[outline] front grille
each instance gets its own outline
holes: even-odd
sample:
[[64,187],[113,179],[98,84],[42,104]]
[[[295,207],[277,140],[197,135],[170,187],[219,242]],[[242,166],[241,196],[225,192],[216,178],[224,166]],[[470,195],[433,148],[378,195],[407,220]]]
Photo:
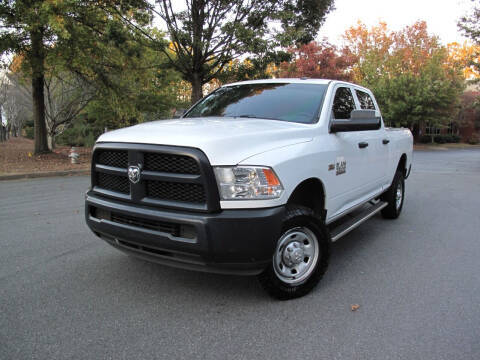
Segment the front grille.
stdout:
[[122,224],[134,226],[166,233],[170,234],[177,237],[180,236],[180,225],[172,223],[156,221],[143,218],[139,218],[120,214],[113,212],[111,214],[111,221]]
[[98,173],[97,185],[102,188],[109,190],[116,191],[125,194],[129,194],[130,190],[130,186],[128,178],[124,176],[121,176],[104,173]]
[[205,193],[202,185],[189,183],[177,183],[158,181],[147,181],[146,188],[146,193],[148,197],[164,200],[189,202],[194,203],[205,203]]
[[98,156],[98,163],[102,165],[113,166],[111,167],[127,168],[128,166],[128,152],[126,151],[121,151],[118,150],[114,151],[101,151]]
[[176,155],[160,153],[144,153],[144,169],[150,171],[154,171],[171,173],[188,174],[193,174],[197,175],[200,174],[198,165],[194,159],[190,157],[181,155]]
[[[93,156],[92,165],[92,183],[94,191],[101,195],[113,198],[119,201],[134,203],[145,206],[149,206],[212,212],[220,209],[219,197],[213,170],[204,154],[199,149],[181,147],[122,143],[101,143],[96,146]],[[140,181],[136,183],[131,183],[128,177],[128,166],[138,166],[140,170]]]

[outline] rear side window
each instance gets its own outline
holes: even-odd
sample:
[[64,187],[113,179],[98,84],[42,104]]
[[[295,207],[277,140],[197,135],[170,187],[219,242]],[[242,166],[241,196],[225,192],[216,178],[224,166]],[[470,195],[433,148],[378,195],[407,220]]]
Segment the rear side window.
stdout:
[[369,94],[363,91],[359,90],[355,90],[356,92],[356,94],[360,103],[361,109],[377,110],[375,108],[375,106],[371,97]]
[[355,110],[355,104],[354,99],[352,93],[350,89],[345,87],[339,87],[336,91],[335,95],[332,109],[333,113],[335,119],[350,119],[350,115],[353,110]]

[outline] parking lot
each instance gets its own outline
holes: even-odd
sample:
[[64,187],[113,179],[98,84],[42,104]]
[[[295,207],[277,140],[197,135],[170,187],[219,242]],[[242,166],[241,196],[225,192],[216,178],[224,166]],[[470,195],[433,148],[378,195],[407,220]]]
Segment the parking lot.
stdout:
[[[49,178],[0,182],[0,359],[343,359],[480,359],[480,149],[415,152],[412,174],[406,183],[406,202],[399,220],[386,220],[376,216],[334,244],[330,266],[323,280],[311,294],[298,300],[279,302],[268,297],[253,278],[207,274],[174,269],[131,258],[112,248],[91,233],[84,222],[83,195],[89,184],[89,177]],[[360,306],[355,312],[349,309],[354,303]]]

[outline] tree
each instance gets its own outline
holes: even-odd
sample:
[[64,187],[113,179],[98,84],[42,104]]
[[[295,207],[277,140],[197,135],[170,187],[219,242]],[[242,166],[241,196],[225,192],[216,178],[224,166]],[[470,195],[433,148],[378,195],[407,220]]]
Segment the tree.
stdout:
[[353,69],[355,81],[372,89],[382,109],[382,113],[387,123],[398,125],[409,126],[418,136],[418,131],[422,125],[428,123],[433,126],[441,126],[456,117],[459,107],[459,99],[464,87],[465,80],[462,74],[462,68],[450,62],[447,49],[439,43],[438,37],[429,34],[425,22],[420,21],[397,32],[389,31],[385,23],[381,23],[369,30],[361,23],[355,27],[348,29],[345,35],[346,47],[358,60]]
[[[137,23],[143,23],[149,20],[148,11],[149,6],[145,1],[137,0],[109,1],[69,0],[54,1],[39,0],[0,1],[0,53],[11,52],[23,55],[25,68],[28,72],[31,80],[35,134],[35,153],[49,152],[45,119],[44,83],[45,79],[45,62],[48,55],[54,53],[60,59],[64,59],[75,71],[80,72],[81,66],[75,69],[75,65],[81,65],[83,50],[94,50],[99,42],[111,40],[110,36],[122,36],[126,32],[116,31],[123,26],[130,26],[134,28]],[[88,72],[99,74],[102,66],[91,67]],[[90,58],[92,62],[97,58]]]
[[293,60],[289,62],[281,62],[278,72],[278,77],[300,77],[323,78],[350,81],[353,78],[350,69],[356,58],[344,50],[340,51],[333,45],[325,40],[321,42],[311,42],[294,48],[290,48],[289,51],[293,56]]
[[6,96],[6,100],[3,105],[3,109],[6,114],[5,115],[7,122],[7,132],[13,136],[18,137],[23,126],[27,119],[30,115],[30,107],[25,106],[24,98],[24,94],[22,90],[18,85],[19,84],[12,83],[8,88]]
[[0,108],[2,108],[3,114],[3,119],[5,122],[5,138],[11,135],[15,137],[19,136],[23,125],[29,116],[30,118],[31,101],[25,98],[25,92],[23,87],[17,80],[13,73],[5,71],[0,82]]
[[89,122],[95,122],[102,127],[111,129],[135,124],[143,121],[169,117],[172,109],[182,102],[178,97],[177,89],[181,87],[179,74],[168,67],[165,54],[157,49],[162,40],[165,47],[167,42],[163,41],[163,34],[152,31],[147,35],[154,40],[137,42],[132,39],[130,44],[124,43],[120,47],[105,46],[102,51],[105,60],[112,65],[102,75],[102,79],[95,82],[98,89],[97,95],[88,105],[85,109],[85,114]]
[[[480,108],[478,100],[480,97],[480,92],[476,91],[467,91],[462,94],[461,100],[461,104],[462,104],[458,119],[460,124],[464,131],[473,133],[480,131]],[[472,136],[475,137],[475,135]]]
[[61,133],[81,112],[96,95],[96,89],[79,76],[65,72],[58,73],[54,72],[48,74],[45,80],[46,110],[46,120],[48,135],[49,148],[53,149],[55,145],[55,137]]
[[471,39],[474,43],[480,45],[480,7],[478,4],[480,2],[476,1],[478,6],[475,6],[471,14],[463,16],[458,23],[459,29],[463,32],[466,37]]
[[456,42],[450,43],[447,45],[448,53],[448,63],[450,67],[461,68],[463,72],[463,76],[468,80],[473,81],[478,81],[480,78],[480,45],[474,45],[470,44],[465,41],[462,45]]
[[357,26],[353,26],[346,30],[343,36],[345,43],[344,51],[351,54],[356,60],[352,70],[354,80],[368,86],[377,82],[378,78],[386,73],[386,67],[394,41],[392,35],[388,30],[386,22],[380,22],[377,26],[373,26],[369,29],[362,23],[358,21]]
[[288,46],[298,43],[308,43],[315,37],[326,15],[332,8],[333,0],[306,0],[302,1],[282,0],[185,0],[185,9],[178,11],[173,8],[171,0],[157,0],[158,6],[157,13],[166,25],[172,44],[174,56],[165,51],[171,64],[192,87],[191,102],[195,102],[203,96],[202,86],[218,76],[231,61],[245,55],[250,55],[250,60],[256,64],[256,69],[263,71],[272,60],[276,60],[281,54],[276,51],[279,46]]

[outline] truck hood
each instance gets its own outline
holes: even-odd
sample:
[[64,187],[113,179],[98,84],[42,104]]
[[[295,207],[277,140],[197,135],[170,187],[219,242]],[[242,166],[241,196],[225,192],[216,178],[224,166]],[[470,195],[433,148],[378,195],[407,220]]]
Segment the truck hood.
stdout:
[[181,146],[198,148],[204,152],[212,165],[234,165],[249,157],[271,150],[312,140],[312,125],[273,120],[259,119],[214,117],[206,118],[189,118],[153,121],[105,133],[99,137],[98,142],[118,142]]

